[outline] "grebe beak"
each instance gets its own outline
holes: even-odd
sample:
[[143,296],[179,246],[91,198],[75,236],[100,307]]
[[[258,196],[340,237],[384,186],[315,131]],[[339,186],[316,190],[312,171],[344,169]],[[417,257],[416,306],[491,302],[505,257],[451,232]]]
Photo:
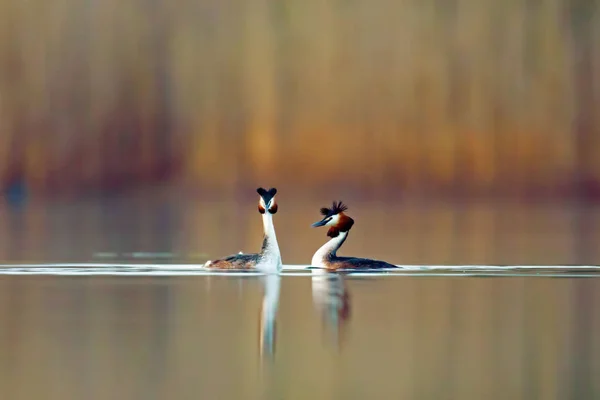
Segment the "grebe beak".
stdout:
[[329,221],[326,221],[326,218],[322,220],[314,223],[310,226],[314,227],[318,227],[326,225],[326,223]]

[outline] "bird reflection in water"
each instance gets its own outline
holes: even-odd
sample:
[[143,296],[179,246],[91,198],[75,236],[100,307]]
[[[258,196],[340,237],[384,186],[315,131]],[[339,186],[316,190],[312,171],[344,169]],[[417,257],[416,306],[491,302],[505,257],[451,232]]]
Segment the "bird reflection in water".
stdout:
[[317,311],[322,316],[325,329],[329,328],[333,339],[333,343],[336,347],[340,346],[343,339],[344,327],[350,319],[350,296],[344,281],[344,276],[339,273],[330,273],[321,269],[312,269],[312,289],[313,303]]
[[278,274],[269,274],[262,277],[261,276],[264,288],[263,300],[260,315],[260,339],[259,348],[261,361],[266,357],[270,359],[274,356],[275,350],[276,322],[276,315],[279,301],[281,278]]

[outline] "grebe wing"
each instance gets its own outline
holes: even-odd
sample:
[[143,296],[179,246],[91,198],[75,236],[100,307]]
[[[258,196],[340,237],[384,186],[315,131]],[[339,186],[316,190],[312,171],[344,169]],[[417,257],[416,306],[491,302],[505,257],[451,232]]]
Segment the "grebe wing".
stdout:
[[248,269],[252,269],[258,263],[259,255],[257,254],[234,254],[221,259],[213,260],[207,265],[207,268],[218,269],[241,269],[239,270]]
[[335,260],[341,264],[340,269],[389,269],[398,268],[397,266],[383,261],[363,258],[353,257],[339,257]]

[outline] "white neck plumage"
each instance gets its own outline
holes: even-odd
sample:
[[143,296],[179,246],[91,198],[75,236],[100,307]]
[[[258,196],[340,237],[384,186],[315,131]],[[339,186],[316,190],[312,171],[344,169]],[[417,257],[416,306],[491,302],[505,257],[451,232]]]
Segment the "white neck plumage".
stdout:
[[311,262],[311,266],[317,268],[325,268],[324,261],[332,257],[335,257],[337,251],[341,246],[346,239],[349,232],[339,232],[338,236],[331,239],[318,249],[314,255]]
[[259,270],[270,273],[275,273],[281,271],[282,267],[282,263],[273,221],[273,215],[268,212],[266,212],[262,215],[264,234],[263,246],[261,250],[261,260],[257,266]]

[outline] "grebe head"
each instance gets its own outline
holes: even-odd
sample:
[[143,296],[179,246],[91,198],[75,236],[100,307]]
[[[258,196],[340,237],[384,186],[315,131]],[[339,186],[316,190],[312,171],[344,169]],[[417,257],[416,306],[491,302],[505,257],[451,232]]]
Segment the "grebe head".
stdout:
[[328,231],[327,235],[332,238],[338,236],[340,232],[348,232],[354,224],[354,220],[343,212],[349,208],[341,202],[336,202],[334,201],[331,208],[322,207],[320,211],[323,216],[323,219],[312,224],[312,227],[329,226],[330,228]]
[[274,214],[278,211],[278,206],[274,197],[277,192],[277,188],[273,188],[266,190],[262,187],[257,189],[257,192],[260,196],[258,207],[258,209],[261,214],[265,214],[266,211],[270,214]]

